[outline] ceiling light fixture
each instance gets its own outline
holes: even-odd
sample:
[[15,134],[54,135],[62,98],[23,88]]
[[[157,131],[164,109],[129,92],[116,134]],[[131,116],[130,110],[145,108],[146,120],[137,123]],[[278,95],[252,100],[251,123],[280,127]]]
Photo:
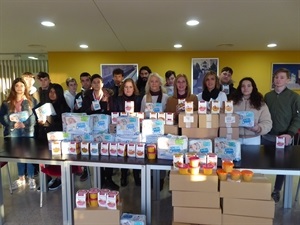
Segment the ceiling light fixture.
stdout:
[[189,26],[195,26],[199,24],[199,21],[195,20],[190,20],[185,23]]
[[272,48],[277,46],[277,44],[273,43],[271,43],[267,45],[267,47]]
[[54,27],[55,25],[53,22],[49,21],[45,21],[41,22],[42,25],[48,27]]
[[37,60],[39,59],[33,56],[28,56],[28,58],[33,60]]
[[182,45],[180,44],[176,44],[175,43],[174,48],[182,48]]
[[88,45],[84,44],[82,44],[81,43],[80,48],[84,48],[84,49],[88,48]]

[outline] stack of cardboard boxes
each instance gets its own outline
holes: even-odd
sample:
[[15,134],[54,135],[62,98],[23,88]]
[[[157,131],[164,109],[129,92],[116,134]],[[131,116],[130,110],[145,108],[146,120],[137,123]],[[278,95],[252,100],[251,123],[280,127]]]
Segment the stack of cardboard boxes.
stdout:
[[220,196],[222,200],[222,210],[223,208],[222,223],[224,225],[254,224],[265,225],[272,225],[275,211],[275,204],[273,200],[271,200],[271,189],[272,191],[271,182],[267,178],[261,175],[254,175],[252,182],[242,182],[220,181]]
[[221,225],[222,217],[220,205],[220,195],[218,191],[218,176],[215,174],[208,176],[204,175],[201,173],[197,175],[182,175],[177,172],[179,171],[170,171],[170,189],[172,192],[173,219],[173,225],[207,224],[214,225]]

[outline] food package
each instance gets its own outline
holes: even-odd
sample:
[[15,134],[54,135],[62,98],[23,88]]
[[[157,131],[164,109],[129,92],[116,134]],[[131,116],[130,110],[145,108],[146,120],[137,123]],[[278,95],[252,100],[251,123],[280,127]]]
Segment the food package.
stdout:
[[207,107],[208,103],[205,101],[199,101],[198,104],[198,114],[207,114]]
[[209,139],[189,139],[189,147],[188,152],[205,153],[203,154],[212,153],[213,146],[212,145],[212,141]]
[[145,215],[137,214],[123,213],[120,220],[120,225],[146,225],[146,217]]
[[111,119],[110,115],[102,114],[95,114],[90,116],[93,124],[93,128],[92,132],[95,133],[108,133],[109,127],[109,126]]
[[90,153],[90,143],[88,142],[81,142],[80,145],[81,151],[81,155],[89,155]]
[[100,150],[99,152],[100,148],[100,143],[96,142],[92,142],[91,144],[90,142],[90,152],[91,156],[99,156]]
[[50,150],[52,151],[52,155],[60,155],[62,153],[61,148],[61,141],[49,141],[48,143],[49,147],[49,151]]
[[164,122],[162,120],[144,119],[142,123],[142,136],[151,135],[163,135],[164,133]]
[[188,139],[186,136],[166,135],[164,136],[162,136],[158,137],[157,144],[157,158],[162,159],[174,160],[173,159],[173,155],[177,153],[182,153],[183,155],[186,151],[187,153],[188,145]]
[[88,191],[86,190],[78,190],[76,193],[76,207],[79,208],[87,208],[88,200]]
[[116,142],[111,142],[109,145],[109,155],[112,156],[118,156],[118,143]]
[[118,143],[118,156],[125,157],[126,155],[126,143]]
[[109,142],[101,142],[100,154],[103,155],[104,155],[108,156],[109,154]]
[[134,101],[125,101],[125,112],[128,113],[133,113],[134,111]]
[[236,111],[238,112],[234,112],[239,115],[239,127],[253,127],[254,125],[254,112],[250,111]]
[[137,143],[136,146],[136,158],[145,158],[145,143]]
[[93,125],[91,117],[87,115],[77,114],[71,113],[73,114],[65,114],[64,117],[62,113],[62,119],[65,124],[65,131],[69,133],[73,133],[77,134],[84,133],[91,133],[93,128]]
[[214,151],[218,156],[218,158],[233,159],[231,160],[240,161],[241,159],[241,144],[240,142],[236,140],[232,140],[224,138],[219,137],[214,139]]
[[127,146],[127,153],[128,157],[135,157],[136,155],[136,144],[134,143],[128,143]]
[[117,124],[117,119],[120,115],[119,116],[119,112],[111,112],[111,123],[113,124]]
[[132,135],[139,134],[140,132],[140,127],[139,118],[137,117],[132,117],[126,116],[128,117],[118,117],[117,120],[117,125],[116,134],[119,135]]
[[167,112],[166,114],[165,112],[165,124],[168,125],[174,125],[174,113]]

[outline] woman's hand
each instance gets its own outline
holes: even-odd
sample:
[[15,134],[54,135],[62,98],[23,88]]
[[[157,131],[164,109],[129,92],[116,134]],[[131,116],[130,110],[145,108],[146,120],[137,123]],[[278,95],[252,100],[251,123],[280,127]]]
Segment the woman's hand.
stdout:
[[16,129],[20,129],[25,128],[25,125],[21,122],[16,122],[14,125],[15,130]]
[[291,135],[287,134],[284,134],[279,136],[280,137],[284,137],[285,139],[285,144],[286,146],[291,144],[292,143],[292,139]]
[[261,131],[261,127],[260,126],[256,124],[254,127],[251,127],[247,129],[249,130],[256,133],[260,133]]

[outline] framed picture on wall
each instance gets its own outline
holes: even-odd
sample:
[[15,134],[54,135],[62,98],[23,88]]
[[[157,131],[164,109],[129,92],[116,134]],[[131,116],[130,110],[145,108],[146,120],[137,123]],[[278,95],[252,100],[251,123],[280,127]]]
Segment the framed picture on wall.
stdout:
[[119,68],[123,70],[124,72],[124,80],[127,78],[131,78],[135,81],[137,80],[138,74],[138,64],[100,64],[100,74],[102,75],[104,87],[109,85],[109,83],[113,83],[113,70]]
[[300,63],[272,63],[272,67],[271,82],[271,86],[272,90],[274,87],[273,80],[273,76],[275,71],[281,68],[285,68],[289,70],[290,72],[290,80],[287,86],[290,89],[296,90],[300,90]]
[[191,85],[192,93],[196,95],[202,92],[203,90],[202,84],[203,80],[204,77],[207,71],[211,70],[216,72],[218,76],[219,59],[217,58],[193,58],[192,61],[192,73]]

